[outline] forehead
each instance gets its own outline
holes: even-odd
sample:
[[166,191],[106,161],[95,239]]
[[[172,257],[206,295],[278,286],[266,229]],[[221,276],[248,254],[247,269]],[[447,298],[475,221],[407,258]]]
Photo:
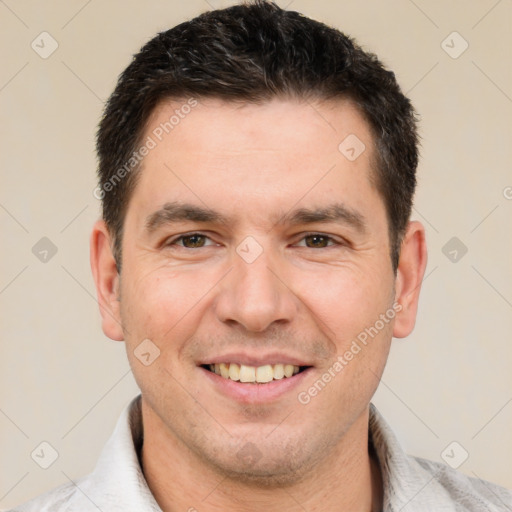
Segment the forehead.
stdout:
[[371,144],[370,128],[357,108],[350,100],[346,99],[324,101],[290,100],[276,98],[260,104],[236,102],[228,102],[215,98],[199,99],[186,99],[161,102],[154,110],[147,124],[146,135],[152,136],[160,147],[172,142],[177,146],[190,146],[192,133],[197,144],[195,152],[187,155],[192,156],[198,152],[209,153],[239,154],[244,151],[275,151],[289,156],[293,150],[299,159],[302,154],[325,153],[337,150],[340,142],[348,135],[355,135]]
[[163,102],[155,110],[149,120],[143,139],[151,142],[152,148],[144,158],[133,199],[138,207],[149,210],[174,200],[201,202],[210,207],[242,206],[247,210],[253,206],[263,214],[277,205],[285,209],[297,202],[323,202],[327,196],[336,196],[356,207],[367,199],[374,200],[377,195],[371,183],[373,143],[369,127],[355,106],[349,101],[341,100],[318,103],[277,99],[261,104],[242,104],[213,99],[197,100],[184,99]]

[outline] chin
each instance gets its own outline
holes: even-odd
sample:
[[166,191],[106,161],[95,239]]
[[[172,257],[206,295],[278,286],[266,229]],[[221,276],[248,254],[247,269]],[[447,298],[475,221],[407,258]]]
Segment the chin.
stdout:
[[[280,446],[268,444],[264,447],[248,441],[231,448],[220,448],[216,453],[202,454],[210,466],[217,472],[238,483],[261,488],[276,488],[297,485],[308,475],[319,457],[314,457],[312,449],[306,449],[304,444],[297,440],[294,444],[295,446],[280,444]],[[230,458],[218,457],[218,452],[234,454]]]

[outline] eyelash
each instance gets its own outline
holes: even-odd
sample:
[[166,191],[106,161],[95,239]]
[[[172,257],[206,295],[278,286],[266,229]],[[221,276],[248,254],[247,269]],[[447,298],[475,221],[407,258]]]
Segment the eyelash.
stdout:
[[[191,232],[193,233],[184,234],[177,237],[173,239],[169,240],[164,243],[165,246],[170,246],[177,245],[177,242],[182,241],[186,238],[190,238],[196,236],[203,237],[209,240],[212,240],[208,236],[202,233],[196,232]],[[181,247],[181,248],[186,249],[192,249],[182,246]]]
[[[320,249],[324,249],[328,247],[339,246],[347,245],[347,243],[337,240],[333,237],[320,232],[310,232],[303,234],[299,241],[302,241],[309,237],[316,236],[321,237],[327,239],[327,247],[320,247]],[[211,241],[211,238],[204,234],[199,232],[192,232],[181,235],[177,237],[164,242],[164,246],[168,247],[177,245],[178,242],[183,242],[184,239],[196,236],[203,237]],[[184,247],[186,246],[181,245],[180,248],[185,249],[194,250],[194,248]],[[207,246],[200,247],[196,249],[212,246],[210,245]],[[303,247],[313,249],[312,247],[302,246]]]

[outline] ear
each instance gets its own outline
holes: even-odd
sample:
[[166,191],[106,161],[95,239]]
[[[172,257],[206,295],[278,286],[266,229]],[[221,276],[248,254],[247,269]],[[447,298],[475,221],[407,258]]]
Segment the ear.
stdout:
[[109,232],[104,221],[99,219],[94,225],[90,240],[90,259],[92,271],[97,293],[98,302],[102,319],[102,328],[105,335],[113,340],[120,341],[125,340],[121,323],[120,309],[119,286],[120,278],[111,248],[112,242]]
[[401,249],[395,285],[396,294],[395,297],[396,302],[400,304],[402,308],[396,316],[393,332],[393,337],[402,338],[408,336],[414,328],[421,286],[427,262],[427,253],[424,227],[420,222],[414,221],[409,222],[401,245]]

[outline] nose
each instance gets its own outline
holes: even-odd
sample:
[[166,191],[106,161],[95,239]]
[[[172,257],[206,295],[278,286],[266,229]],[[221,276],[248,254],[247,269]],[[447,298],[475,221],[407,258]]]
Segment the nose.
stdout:
[[290,284],[286,283],[279,274],[276,262],[271,262],[265,252],[255,261],[248,263],[236,255],[233,269],[222,282],[219,291],[215,305],[217,318],[224,323],[241,326],[246,330],[252,332],[263,332],[274,324],[285,324],[291,322],[297,310],[297,299],[291,290]]

